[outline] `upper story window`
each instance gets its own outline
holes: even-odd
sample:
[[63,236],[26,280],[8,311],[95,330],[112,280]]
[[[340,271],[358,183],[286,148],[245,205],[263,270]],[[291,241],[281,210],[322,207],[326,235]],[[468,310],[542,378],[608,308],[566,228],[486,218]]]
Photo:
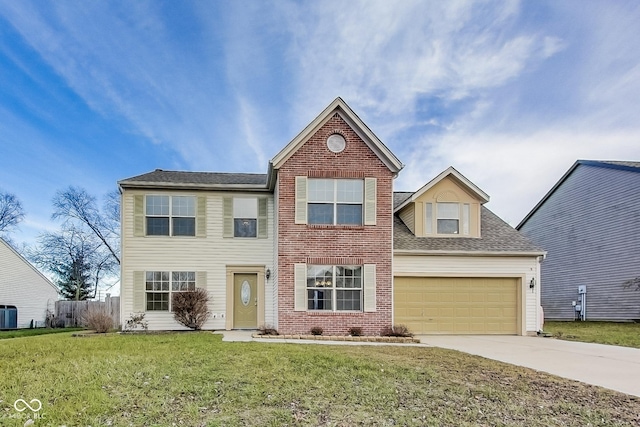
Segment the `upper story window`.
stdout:
[[308,179],[308,224],[315,224],[342,225],[362,225],[363,221],[363,180],[353,179]]
[[468,203],[445,202],[434,203],[425,203],[425,233],[429,235],[433,234],[435,219],[435,226],[436,234],[445,235],[469,235],[469,229],[470,207]]
[[194,196],[176,196],[154,195],[146,195],[146,234],[152,236],[195,236],[196,200]]
[[234,237],[257,237],[257,223],[258,213],[257,198],[233,198],[233,213],[234,233]]
[[230,196],[223,197],[223,237],[228,238],[268,238],[268,198],[263,196],[252,197],[251,195],[234,197]]
[[437,234],[460,234],[460,205],[457,203],[437,203]]

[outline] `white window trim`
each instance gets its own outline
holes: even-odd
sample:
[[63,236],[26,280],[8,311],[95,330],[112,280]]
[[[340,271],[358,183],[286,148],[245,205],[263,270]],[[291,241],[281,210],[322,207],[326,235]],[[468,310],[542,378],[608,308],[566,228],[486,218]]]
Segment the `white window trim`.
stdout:
[[[471,204],[469,203],[457,202],[425,202],[423,215],[424,221],[424,234],[427,236],[466,237],[470,237],[470,218]],[[438,233],[438,221],[439,217],[438,210],[438,204],[442,203],[450,203],[458,205],[458,233]]]
[[[350,312],[360,313],[364,311],[364,265],[327,265],[327,267],[332,267],[332,282],[331,286],[319,287],[306,287],[305,300],[308,308],[308,290],[324,290],[322,291],[331,290],[331,310],[321,309],[311,309],[307,308],[307,311],[312,312],[337,312],[341,313]],[[360,268],[360,288],[345,288],[336,286],[337,269],[338,267],[353,268]],[[337,299],[338,290],[356,291],[360,291],[360,310],[339,310],[337,307],[338,297]],[[314,264],[310,264],[306,267],[321,266]]]
[[[145,194],[143,199],[144,209],[144,221],[145,237],[149,237],[153,238],[158,237],[192,238],[197,236],[197,223],[198,197],[191,195],[178,195],[156,194]],[[169,211],[168,215],[163,215],[147,214],[147,197],[169,197]],[[193,216],[185,215],[173,215],[173,197],[189,197],[193,199],[194,207],[194,212]],[[173,218],[194,218],[194,235],[173,235]],[[169,218],[169,234],[165,235],[153,234],[155,235],[148,234],[147,218]]]
[[[173,286],[174,282],[173,275],[175,273],[189,273],[193,274],[193,291],[197,286],[197,273],[194,271],[182,271],[184,270],[176,271],[150,270],[144,272],[144,306],[145,312],[166,312],[173,313],[172,298],[173,294],[181,292],[186,292],[181,290],[173,290]],[[147,273],[167,273],[169,277],[169,287],[168,291],[158,290],[146,290],[147,279],[146,277]],[[147,310],[147,293],[159,293],[168,294],[168,310]]]
[[[233,199],[232,215],[233,221],[233,238],[240,239],[257,239],[259,234],[259,227],[258,220],[259,216],[258,212],[259,208],[258,204],[259,204],[257,197],[250,197],[234,196]],[[256,225],[255,229],[256,231],[255,236],[236,236],[236,231],[235,220],[240,218],[245,219],[252,219],[256,221]],[[255,204],[255,216],[251,217],[236,217],[236,201],[240,200],[252,200]]]
[[[309,195],[310,193],[307,189],[307,222],[311,225],[327,225],[350,226],[358,227],[364,225],[364,219],[365,187],[364,189],[365,182],[363,179],[347,178],[307,178],[307,187],[310,181],[317,180],[329,180],[333,181],[333,201],[312,201]],[[358,181],[362,183],[361,202],[342,202],[338,201],[338,181]],[[333,206],[333,224],[313,223],[309,222],[309,205],[314,204],[329,204],[330,202]],[[338,205],[361,205],[361,216],[359,224],[345,224],[337,222],[338,210]]]

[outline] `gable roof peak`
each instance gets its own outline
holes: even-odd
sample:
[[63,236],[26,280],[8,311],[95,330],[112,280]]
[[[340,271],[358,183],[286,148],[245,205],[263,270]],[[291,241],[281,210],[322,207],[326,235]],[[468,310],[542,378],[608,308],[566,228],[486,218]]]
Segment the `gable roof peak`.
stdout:
[[476,186],[473,182],[469,180],[452,166],[450,166],[434,178],[428,182],[399,205],[395,209],[396,212],[403,208],[410,203],[415,201],[423,194],[447,177],[452,176],[462,185],[476,196],[481,202],[483,204],[489,202],[489,195]]
[[551,196],[575,170],[579,165],[589,166],[607,169],[611,169],[632,172],[640,173],[640,162],[636,161],[595,160],[577,159],[571,166],[553,186],[531,210],[520,222],[515,228],[519,231],[524,225],[534,214]]
[[346,122],[393,173],[397,174],[404,166],[400,161],[357,115],[342,98],[337,97],[312,121],[294,138],[278,153],[271,159],[269,167],[269,173],[271,176],[273,170],[277,170],[323,125],[336,114],[339,114],[342,119]]

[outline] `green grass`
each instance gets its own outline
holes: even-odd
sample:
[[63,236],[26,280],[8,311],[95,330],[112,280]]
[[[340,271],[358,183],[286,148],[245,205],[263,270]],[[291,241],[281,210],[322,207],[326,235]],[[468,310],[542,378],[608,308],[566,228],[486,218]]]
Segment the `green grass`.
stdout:
[[83,330],[83,328],[59,328],[55,329],[47,328],[38,328],[34,329],[20,329],[12,330],[0,331],[0,339],[16,338],[34,336],[40,335],[53,334]]
[[112,334],[79,338],[64,334],[9,340],[0,344],[0,426],[24,426],[25,415],[12,407],[16,399],[42,400],[41,416],[34,425],[101,426],[384,426],[523,426],[612,426],[637,425],[640,412],[640,399],[522,368],[443,349],[406,346],[335,346],[295,344],[223,343],[219,334],[193,333],[122,335]]
[[580,322],[544,322],[544,332],[552,333],[554,337],[565,340],[577,341],[640,348],[640,323],[590,322],[592,321]]

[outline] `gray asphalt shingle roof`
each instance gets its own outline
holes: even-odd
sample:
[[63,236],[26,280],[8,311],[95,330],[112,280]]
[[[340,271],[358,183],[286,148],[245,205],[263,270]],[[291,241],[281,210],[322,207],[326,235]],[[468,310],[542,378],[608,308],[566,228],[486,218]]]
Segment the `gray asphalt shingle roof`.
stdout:
[[170,184],[174,185],[178,184],[216,186],[233,185],[266,186],[267,178],[267,174],[235,173],[203,172],[169,171],[158,169],[154,171],[122,180],[120,184],[127,183],[141,183]]
[[[481,211],[481,238],[450,237],[416,237],[401,220],[398,215],[394,215],[394,250],[450,252],[482,252],[511,253],[515,252],[530,253],[543,253],[544,250],[536,246],[523,235],[505,222],[483,205]],[[394,192],[394,207],[398,206],[413,194],[409,192]]]

